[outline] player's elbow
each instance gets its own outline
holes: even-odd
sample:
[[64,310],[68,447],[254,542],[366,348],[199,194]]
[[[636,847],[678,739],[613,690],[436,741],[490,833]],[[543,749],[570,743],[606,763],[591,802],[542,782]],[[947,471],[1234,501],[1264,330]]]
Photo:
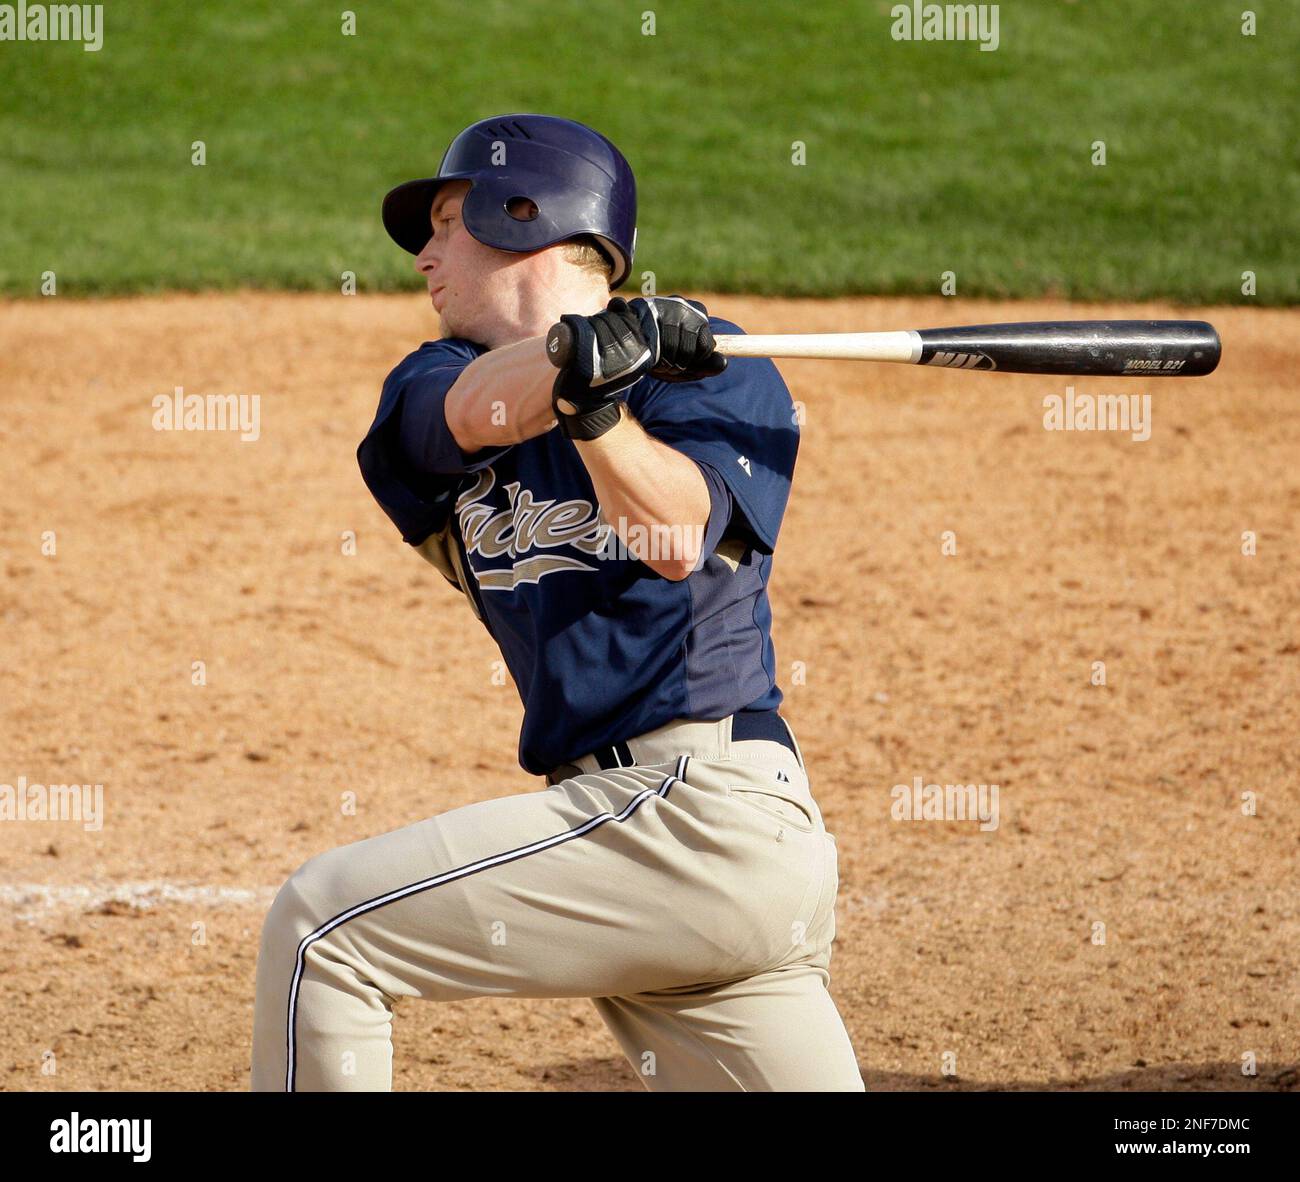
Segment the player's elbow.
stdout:
[[696,545],[691,547],[680,546],[672,547],[661,557],[657,556],[649,560],[645,563],[653,570],[664,578],[675,582],[684,580],[700,566],[700,547]]
[[687,525],[654,522],[633,526],[623,539],[632,554],[658,575],[671,581],[683,581],[699,566],[704,543],[705,524],[693,523]]
[[696,568],[694,561],[689,563],[683,559],[666,559],[668,560],[647,561],[646,565],[650,567],[655,573],[668,580],[676,582],[686,579]]

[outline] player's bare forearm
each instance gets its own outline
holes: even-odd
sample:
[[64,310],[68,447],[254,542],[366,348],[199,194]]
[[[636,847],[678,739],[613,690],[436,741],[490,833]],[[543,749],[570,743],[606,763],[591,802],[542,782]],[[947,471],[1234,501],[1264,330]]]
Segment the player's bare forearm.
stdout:
[[658,574],[672,580],[684,579],[696,566],[711,507],[708,486],[698,465],[691,459],[648,434],[624,404],[620,422],[596,439],[574,442],[593,484],[604,520],[613,527],[632,553]]
[[545,433],[556,422],[551,400],[556,371],[546,358],[544,337],[538,336],[486,352],[469,364],[448,391],[444,405],[447,425],[462,450],[468,452],[518,443]]

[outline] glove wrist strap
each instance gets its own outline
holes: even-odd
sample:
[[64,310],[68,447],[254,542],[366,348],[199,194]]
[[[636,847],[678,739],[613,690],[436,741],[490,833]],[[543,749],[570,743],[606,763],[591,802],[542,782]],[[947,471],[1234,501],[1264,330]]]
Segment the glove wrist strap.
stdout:
[[600,437],[617,425],[622,416],[622,399],[617,399],[588,411],[571,414],[555,411],[560,431],[569,439],[587,441]]

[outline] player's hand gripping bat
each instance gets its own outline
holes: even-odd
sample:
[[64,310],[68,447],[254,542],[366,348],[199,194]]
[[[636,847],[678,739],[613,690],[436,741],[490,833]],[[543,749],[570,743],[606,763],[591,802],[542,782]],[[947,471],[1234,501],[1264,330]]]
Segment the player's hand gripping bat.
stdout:
[[[727,356],[844,359],[917,364],[971,370],[1087,376],[1203,376],[1215,370],[1222,346],[1214,326],[1202,321],[1103,320],[1008,323],[920,330],[856,333],[753,335],[717,335],[716,351]],[[567,325],[556,323],[547,334],[547,355],[556,368],[563,368],[571,356],[572,334]]]

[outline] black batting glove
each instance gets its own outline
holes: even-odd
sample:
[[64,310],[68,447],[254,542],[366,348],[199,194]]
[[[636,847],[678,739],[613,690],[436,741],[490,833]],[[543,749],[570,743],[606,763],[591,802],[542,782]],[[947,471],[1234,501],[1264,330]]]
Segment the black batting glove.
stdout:
[[641,321],[643,334],[656,354],[656,360],[650,371],[651,377],[670,382],[687,382],[721,374],[727,366],[727,358],[715,351],[715,339],[708,322],[707,310],[702,303],[674,295],[669,297],[634,298],[629,305]]
[[571,439],[586,440],[597,438],[619,422],[624,393],[651,370],[658,360],[658,335],[651,320],[649,324],[653,340],[647,341],[643,328],[647,319],[631,309],[624,298],[612,298],[605,310],[592,316],[564,315],[559,319],[573,331],[573,359],[557,376],[552,393],[552,404],[561,432]]

